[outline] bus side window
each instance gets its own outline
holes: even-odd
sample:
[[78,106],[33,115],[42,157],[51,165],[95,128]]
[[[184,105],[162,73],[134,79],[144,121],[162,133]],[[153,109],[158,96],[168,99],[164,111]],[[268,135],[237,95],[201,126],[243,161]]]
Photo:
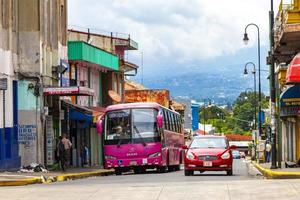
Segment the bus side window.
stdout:
[[176,114],[173,113],[173,122],[174,132],[177,132],[177,128],[176,119]]
[[169,129],[168,126],[168,122],[167,113],[165,109],[163,109],[164,123],[164,128],[168,130]]
[[176,132],[180,133],[178,132],[180,132],[179,119],[178,115],[176,113],[175,118],[175,120],[176,124],[175,122],[176,126]]
[[170,112],[170,117],[171,121],[170,119],[171,123],[171,131],[175,132],[173,131],[175,131],[174,122],[174,114]]

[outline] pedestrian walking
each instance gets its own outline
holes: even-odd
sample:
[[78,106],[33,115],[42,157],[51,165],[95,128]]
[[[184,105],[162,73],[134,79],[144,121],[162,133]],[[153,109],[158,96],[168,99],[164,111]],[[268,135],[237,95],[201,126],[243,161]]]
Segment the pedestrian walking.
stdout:
[[58,139],[57,150],[57,156],[60,167],[62,171],[65,171],[65,166],[66,160],[65,156],[66,158],[65,151],[65,146],[62,141],[62,137],[60,136],[58,137],[59,141]]
[[271,145],[268,141],[266,144],[266,162],[269,163],[270,161],[271,148],[273,147]]
[[72,144],[69,139],[68,139],[66,134],[63,134],[62,140],[61,141],[64,146],[64,152],[65,166],[69,167],[70,163],[71,150]]

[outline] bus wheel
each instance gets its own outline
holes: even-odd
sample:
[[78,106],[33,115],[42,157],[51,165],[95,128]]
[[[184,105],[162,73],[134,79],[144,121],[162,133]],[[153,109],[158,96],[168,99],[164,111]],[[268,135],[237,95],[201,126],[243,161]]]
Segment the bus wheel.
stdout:
[[167,166],[162,166],[158,168],[158,171],[161,173],[166,173],[167,171]]
[[121,169],[115,168],[115,174],[118,175],[122,175],[122,173]]
[[141,168],[136,168],[133,170],[135,174],[141,174],[145,173],[146,170]]
[[174,166],[175,171],[180,171],[180,165],[175,165],[177,166]]
[[187,176],[192,176],[194,173],[194,171],[190,170],[184,170],[184,175]]

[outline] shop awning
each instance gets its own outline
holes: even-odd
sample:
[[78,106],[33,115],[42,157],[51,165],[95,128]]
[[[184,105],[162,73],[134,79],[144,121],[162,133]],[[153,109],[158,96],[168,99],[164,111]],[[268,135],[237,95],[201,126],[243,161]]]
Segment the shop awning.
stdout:
[[63,109],[64,107],[68,107],[69,109],[69,119],[71,120],[84,121],[88,123],[93,123],[93,111],[85,107],[78,105],[66,100],[61,100],[62,105]]
[[289,84],[300,83],[300,53],[298,53],[293,59],[290,64],[287,70],[286,79],[286,83]]
[[298,116],[300,113],[299,114],[300,108],[300,87],[299,85],[295,85],[290,87],[283,92],[280,97],[280,108],[281,106],[280,113],[280,117]]
[[90,88],[77,86],[70,86],[66,87],[45,87],[43,92],[44,94],[44,96],[54,95],[65,96],[93,96],[94,94],[94,90]]
[[300,106],[300,87],[299,85],[295,85],[290,87],[283,92],[282,93],[280,97],[280,105],[281,107],[290,106],[296,106],[296,105]]

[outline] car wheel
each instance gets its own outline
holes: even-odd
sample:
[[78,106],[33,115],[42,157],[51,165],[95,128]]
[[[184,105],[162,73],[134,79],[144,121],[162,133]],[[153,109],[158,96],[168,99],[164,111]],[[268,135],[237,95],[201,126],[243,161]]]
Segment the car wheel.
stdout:
[[229,170],[226,171],[226,172],[228,176],[234,175],[233,174],[233,170],[231,169]]
[[185,177],[186,176],[192,176],[194,173],[194,171],[190,170],[184,170]]

